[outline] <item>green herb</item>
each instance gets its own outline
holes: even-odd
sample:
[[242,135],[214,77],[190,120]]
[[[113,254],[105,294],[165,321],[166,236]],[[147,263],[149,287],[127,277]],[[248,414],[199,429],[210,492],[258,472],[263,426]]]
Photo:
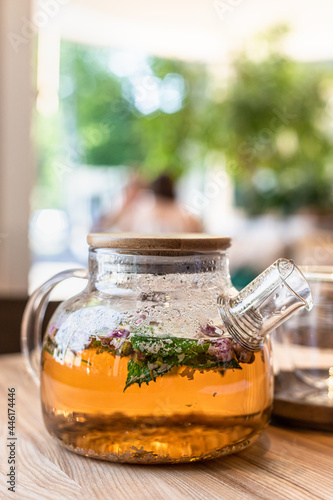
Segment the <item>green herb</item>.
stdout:
[[[193,379],[195,371],[212,370],[218,371],[222,376],[227,369],[242,369],[235,356],[231,360],[223,362],[208,352],[214,340],[200,340],[175,337],[167,338],[143,335],[141,331],[128,337],[116,348],[108,339],[92,337],[89,344],[86,348],[95,348],[97,354],[105,352],[115,355],[130,357],[127,367],[128,373],[124,391],[133,384],[147,384],[166,374],[176,367],[186,367],[179,375]],[[43,349],[52,355],[61,348],[48,336],[44,343]],[[85,364],[92,365],[88,360],[82,359]]]
[[142,383],[148,384],[152,381],[156,381],[156,378],[164,375],[173,368],[179,366],[185,366],[189,368],[189,373],[185,369],[182,375],[193,379],[193,370],[208,370],[212,369],[220,371],[227,369],[241,369],[236,357],[230,360],[225,362],[220,361],[215,357],[208,354],[208,350],[210,343],[206,341],[202,343],[197,340],[178,338],[164,338],[158,339],[154,337],[149,338],[135,333],[131,338],[133,349],[143,354],[142,359],[131,359],[128,364],[128,374],[124,391],[132,385],[138,383],[140,387]]
[[206,353],[209,347],[210,343],[207,341],[202,344],[200,341],[194,339],[180,338],[163,338],[149,337],[138,334],[131,335],[132,347],[146,354],[157,353],[161,356],[176,355],[180,355],[191,356],[199,354]]
[[143,383],[149,384],[149,382],[153,380],[150,375],[150,371],[147,365],[143,365],[139,364],[132,359],[130,359],[127,366],[128,374],[124,391],[131,385],[135,383],[139,384],[139,387]]

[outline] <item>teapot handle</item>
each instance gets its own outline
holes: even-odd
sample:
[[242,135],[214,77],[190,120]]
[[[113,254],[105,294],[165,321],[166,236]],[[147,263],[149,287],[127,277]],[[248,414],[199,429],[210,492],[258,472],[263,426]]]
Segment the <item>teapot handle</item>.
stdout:
[[23,353],[30,373],[37,384],[39,384],[40,374],[40,363],[42,348],[42,326],[45,313],[49,300],[49,296],[54,287],[62,281],[66,279],[74,277],[84,279],[88,279],[88,270],[84,269],[73,269],[61,272],[52,277],[37,289],[30,297],[26,306],[23,316],[21,330],[21,348]]

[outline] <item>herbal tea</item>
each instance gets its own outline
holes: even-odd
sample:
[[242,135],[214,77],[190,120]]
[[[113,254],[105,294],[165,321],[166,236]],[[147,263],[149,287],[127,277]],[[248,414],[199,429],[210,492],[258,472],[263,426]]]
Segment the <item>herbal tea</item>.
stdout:
[[156,463],[189,461],[216,457],[236,451],[250,444],[268,422],[272,400],[272,387],[270,369],[270,352],[267,344],[258,352],[252,353],[227,337],[193,339],[177,337],[162,338],[137,332],[131,333],[125,328],[121,328],[104,337],[91,337],[82,350],[74,350],[63,344],[57,342],[57,330],[46,337],[43,352],[41,386],[44,419],[49,432],[59,440],[69,449],[87,456],[118,462]]
[[[67,449],[85,456],[117,462],[148,463],[177,463],[213,458],[240,450],[252,443],[268,423],[273,397],[273,380],[269,333],[301,307],[311,310],[312,300],[308,283],[293,261],[279,259],[239,292],[231,284],[227,249],[230,245],[230,238],[200,234],[166,234],[99,233],[89,235],[89,270],[67,270],[55,275],[34,292],[27,305],[22,322],[22,348],[31,368],[37,376],[41,375],[41,395],[44,419],[48,430]],[[41,373],[36,370],[36,355],[40,353],[43,319],[49,294],[57,283],[71,277],[87,279],[87,286],[82,292],[62,302],[52,316],[43,342]]]

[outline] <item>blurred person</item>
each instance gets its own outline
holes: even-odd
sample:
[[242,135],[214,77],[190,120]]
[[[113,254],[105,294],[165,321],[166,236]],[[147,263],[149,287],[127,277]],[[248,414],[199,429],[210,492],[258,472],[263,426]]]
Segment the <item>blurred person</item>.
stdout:
[[96,224],[95,231],[108,232],[136,232],[161,233],[202,232],[203,228],[201,221],[195,217],[187,213],[177,201],[175,195],[174,184],[171,178],[166,174],[161,174],[148,188],[138,185],[136,178],[133,186],[133,178],[129,183],[124,204],[119,213],[111,217],[104,217]]
[[122,205],[120,209],[110,214],[105,214],[95,221],[91,229],[94,232],[105,232],[116,223],[122,212],[126,212],[136,198],[138,193],[148,188],[147,183],[136,173],[132,173],[129,178],[125,187],[123,191],[123,196]]

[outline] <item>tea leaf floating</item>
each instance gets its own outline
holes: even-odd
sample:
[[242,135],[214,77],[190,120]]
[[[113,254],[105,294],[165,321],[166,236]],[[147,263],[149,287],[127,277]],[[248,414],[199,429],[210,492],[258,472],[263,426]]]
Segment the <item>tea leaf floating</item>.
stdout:
[[[208,341],[182,338],[164,338],[160,339],[134,334],[131,338],[133,349],[140,354],[132,358],[128,363],[128,374],[124,390],[136,383],[140,385],[145,382],[148,385],[150,381],[155,381],[157,377],[163,376],[174,367],[181,366],[185,366],[195,370],[208,370],[213,369],[221,371],[227,369],[242,369],[236,358],[229,339],[220,339]],[[222,342],[229,348],[227,353],[225,348],[221,358],[224,354],[225,361],[217,357],[218,353],[218,349]]]

